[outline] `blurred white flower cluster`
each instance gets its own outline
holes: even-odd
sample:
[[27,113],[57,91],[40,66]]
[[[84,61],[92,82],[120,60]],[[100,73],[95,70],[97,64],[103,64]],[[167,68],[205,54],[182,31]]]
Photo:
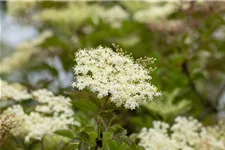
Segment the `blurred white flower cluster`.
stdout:
[[[190,8],[192,4],[192,0],[160,0],[155,2],[147,0],[144,1],[139,3],[145,3],[145,7],[143,9],[139,9],[134,13],[133,18],[138,22],[144,23],[148,23],[161,24],[162,22],[163,21],[168,20],[168,16],[178,11],[179,10],[185,9],[189,9]],[[196,0],[194,1],[195,5],[202,5],[207,3],[207,1],[203,0]],[[167,23],[172,23],[175,20],[169,20],[172,21]],[[175,22],[177,22],[176,19]]]
[[[157,121],[153,122],[153,128],[148,129],[144,127],[138,136],[140,139],[140,145],[144,147],[147,150],[224,150],[225,148],[225,144],[219,139],[218,139],[207,131],[205,127],[199,122],[196,119],[183,117],[177,117],[174,124],[170,127],[169,124],[163,122]],[[222,131],[217,131],[220,132],[224,132]]]
[[68,7],[58,9],[52,8],[43,9],[41,12],[34,15],[33,20],[38,21],[42,21],[47,24],[52,24],[55,26],[64,26],[64,28],[68,26],[71,28],[75,28],[76,29],[85,21],[86,21],[93,12],[93,7],[88,5],[85,3],[79,3],[79,2],[76,4],[70,3],[70,5],[68,5]]
[[[79,28],[87,19],[91,19],[94,23],[95,24],[99,24],[100,20],[114,28],[120,28],[122,24],[123,21],[128,19],[130,14],[119,5],[115,5],[111,7],[105,7],[99,4],[88,4],[88,2],[69,2],[67,3],[69,4],[62,8],[58,9],[52,8],[48,8],[44,9],[40,12],[35,14],[31,19],[35,21],[42,21],[48,24],[53,24],[56,26],[65,26],[69,25],[72,28]],[[10,13],[9,14],[16,16],[19,14],[21,14],[25,13],[25,10],[29,10],[33,13],[37,12],[39,11],[32,11],[32,9],[35,10],[37,6],[38,2],[28,3],[23,4],[23,5],[12,2],[10,2],[9,9],[8,7]],[[28,8],[24,10],[24,6],[28,6]]]
[[[37,21],[44,21],[44,22],[56,25],[70,25],[74,27],[75,28],[79,28],[81,24],[88,19],[92,19],[92,21],[96,24],[98,24],[100,20],[112,26],[112,27],[119,28],[121,25],[122,21],[128,19],[129,15],[124,9],[117,5],[110,8],[106,8],[96,4],[94,5],[88,5],[87,3],[83,2],[79,3],[79,2],[74,4],[72,3],[67,7],[63,9],[57,10],[59,9],[49,9],[49,8],[44,10],[35,16],[33,19]],[[70,16],[72,15],[73,17]]]
[[37,112],[49,114],[53,114],[53,116],[58,116],[62,114],[60,113],[64,113],[61,115],[72,116],[73,114],[73,112],[71,108],[70,107],[71,104],[70,103],[71,100],[70,99],[63,96],[53,96],[55,95],[51,92],[47,90],[43,89],[35,91],[31,94],[33,95],[35,100],[40,104],[38,105],[37,105],[35,109]]
[[22,121],[20,117],[16,116],[16,114],[9,112],[11,113],[6,112],[1,114],[0,115],[0,143],[7,134],[9,132],[14,128],[18,127],[19,126],[20,126]]
[[161,21],[166,19],[167,17],[168,16],[176,11],[179,7],[178,3],[173,3],[174,2],[170,3],[166,3],[165,5],[159,5],[159,3],[152,3],[155,5],[150,5],[148,9],[144,9],[136,11],[134,15],[133,16],[134,20],[138,21],[136,22],[147,23],[161,23]]
[[110,25],[115,28],[120,28],[122,24],[123,21],[128,19],[129,15],[128,12],[127,12],[122,8],[118,5],[116,5],[108,9],[103,7],[101,7],[99,6],[96,10],[95,8],[95,13],[93,17],[92,18],[92,19],[94,23],[98,23],[98,19],[100,19],[104,22]]
[[213,126],[210,126],[206,128],[208,133],[209,133],[215,137],[220,140],[224,143],[225,143],[225,120],[220,120],[219,123]]
[[32,1],[34,0],[30,1],[23,1],[19,0],[21,1],[8,1],[7,6],[7,8],[9,15],[15,15],[15,16],[19,15],[24,14],[27,9],[28,11],[28,8],[32,8],[36,6],[37,5],[37,1]]
[[9,100],[7,99],[11,100],[20,101],[30,99],[32,97],[30,93],[29,93],[24,89],[20,85],[16,84],[11,85],[4,81],[0,79],[0,85],[1,89],[0,96],[0,101],[5,100]]
[[[17,17],[24,16],[25,13],[29,17],[25,19],[27,20],[45,25],[52,25],[57,28],[65,31],[69,33],[73,32],[73,30],[82,29],[84,25],[93,26],[89,23],[91,19],[95,25],[99,25],[100,20],[105,23],[114,28],[118,28],[122,27],[123,21],[128,20],[132,20],[141,23],[147,23],[148,27],[158,31],[163,32],[167,31],[179,33],[181,31],[185,32],[190,30],[189,23],[190,25],[190,20],[182,19],[171,17],[170,19],[170,15],[179,11],[184,11],[195,8],[191,5],[199,7],[203,11],[208,9],[208,3],[203,2],[197,2],[193,5],[192,3],[182,2],[178,0],[174,0],[170,2],[153,1],[136,1],[132,2],[126,1],[122,1],[115,5],[110,6],[96,2],[97,3],[91,3],[84,1],[71,1],[64,3],[62,3],[62,7],[53,8],[55,7],[48,8],[43,5],[42,6],[42,2],[32,1],[34,2],[9,2],[9,5],[7,5],[7,9],[9,10],[9,14]],[[223,8],[218,7],[218,10],[223,9]]]
[[[131,56],[125,54],[118,50],[115,52],[110,48],[104,48],[100,46],[95,49],[83,49],[78,51],[75,55],[76,66],[74,68],[76,80],[72,85],[80,90],[87,88],[94,92],[98,92],[98,98],[102,98],[110,95],[110,101],[116,104],[117,107],[124,105],[125,108],[130,109],[134,109],[139,106],[139,105],[152,100],[155,96],[159,96],[161,92],[158,92],[156,87],[150,83],[151,76],[149,75],[150,71],[142,65],[135,62]],[[141,60],[145,63],[145,59]]]
[[38,45],[39,45],[45,41],[48,38],[52,36],[52,33],[49,31],[45,31],[36,39],[32,40],[28,42],[22,43],[11,56],[7,57],[4,57],[0,62],[0,73],[8,73],[20,67],[28,61],[29,61],[33,54],[34,54],[40,51],[39,50]]
[[12,129],[11,133],[16,136],[23,136],[26,142],[30,142],[32,140],[41,140],[45,134],[51,134],[58,130],[64,129],[68,129],[68,125],[74,125],[79,126],[80,124],[74,117],[74,113],[71,107],[70,99],[62,96],[56,96],[51,92],[44,89],[35,91],[29,93],[25,90],[19,90],[3,81],[1,81],[1,99],[0,103],[3,99],[5,100],[9,99],[10,100],[14,99],[16,102],[27,98],[35,100],[36,104],[34,110],[29,113],[26,112],[21,105],[14,105],[6,109],[1,115],[8,114],[15,114],[14,118],[19,118],[22,120],[21,125]]

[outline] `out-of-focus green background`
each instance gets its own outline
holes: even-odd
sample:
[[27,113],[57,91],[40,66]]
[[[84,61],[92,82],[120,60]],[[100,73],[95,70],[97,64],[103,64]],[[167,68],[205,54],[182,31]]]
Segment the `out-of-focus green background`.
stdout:
[[18,82],[26,86],[30,90],[42,88],[46,88],[58,94],[69,96],[74,100],[73,106],[86,124],[92,116],[85,110],[79,109],[79,105],[75,100],[80,98],[73,92],[77,89],[72,89],[71,84],[74,79],[73,73],[74,59],[74,54],[78,49],[92,47],[103,46],[112,47],[112,43],[118,44],[123,50],[133,54],[133,58],[146,57],[153,57],[158,60],[154,63],[155,70],[152,74],[152,83],[157,86],[163,95],[155,102],[143,106],[133,111],[116,111],[114,122],[119,124],[128,129],[128,133],[138,132],[143,127],[150,127],[153,120],[162,120],[170,122],[178,115],[184,115],[193,116],[202,121],[205,125],[215,123],[219,119],[225,119],[225,23],[225,2],[214,1],[212,2],[201,1],[183,2],[179,1],[175,2],[155,2],[133,1],[100,1],[74,2],[32,1],[28,2],[12,1],[1,2],[1,28],[0,32],[1,36],[1,51],[0,70],[1,78],[10,82]]

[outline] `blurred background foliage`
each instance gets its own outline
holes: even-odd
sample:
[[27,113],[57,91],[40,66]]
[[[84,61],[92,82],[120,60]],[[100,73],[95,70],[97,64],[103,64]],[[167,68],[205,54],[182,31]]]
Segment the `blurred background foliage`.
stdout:
[[[105,46],[112,47],[112,43],[118,44],[121,48],[134,56],[134,58],[145,57],[154,57],[158,60],[154,63],[155,70],[152,74],[152,83],[157,86],[162,93],[162,96],[154,102],[142,106],[134,111],[118,109],[113,113],[113,119],[111,124],[119,124],[127,129],[128,134],[139,132],[142,127],[152,127],[152,120],[162,120],[171,123],[176,116],[181,115],[193,116],[199,119],[206,125],[215,123],[220,119],[225,119],[224,107],[225,103],[225,2],[207,2],[201,1],[183,2],[179,1],[175,2],[114,1],[103,1],[71,2],[37,1],[24,2],[20,1],[7,1],[1,3],[1,21],[8,17],[21,26],[28,26],[35,29],[35,34],[24,41],[14,45],[7,43],[4,37],[10,36],[4,33],[4,27],[6,28],[8,24],[1,26],[1,53],[0,70],[1,78],[10,82],[18,82],[25,86],[30,90],[45,88],[49,89],[57,94],[61,94],[72,97],[73,102],[73,106],[83,125],[89,125],[93,124],[94,111],[98,111],[95,102],[89,100],[94,99],[89,92],[79,92],[75,89],[72,89],[71,84],[73,80],[74,53],[79,49],[90,47]],[[21,33],[15,32],[10,35],[20,38]]]

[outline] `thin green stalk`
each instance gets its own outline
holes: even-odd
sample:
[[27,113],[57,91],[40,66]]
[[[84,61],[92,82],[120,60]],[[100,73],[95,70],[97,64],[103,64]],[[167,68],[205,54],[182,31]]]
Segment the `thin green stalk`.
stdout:
[[97,133],[96,144],[96,148],[95,149],[97,150],[99,146],[101,149],[102,145],[102,140],[103,136],[102,129],[102,120],[100,119],[102,119],[101,115],[105,109],[110,96],[107,96],[103,104],[99,113],[97,122],[98,126]]

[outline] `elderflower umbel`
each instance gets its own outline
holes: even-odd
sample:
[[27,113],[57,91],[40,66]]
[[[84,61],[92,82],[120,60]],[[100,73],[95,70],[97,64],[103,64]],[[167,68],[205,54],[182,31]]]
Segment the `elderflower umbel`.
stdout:
[[23,121],[21,125],[11,130],[11,133],[15,136],[23,136],[25,140],[25,142],[29,142],[32,140],[41,140],[45,134],[51,134],[58,130],[67,129],[69,125],[74,125],[79,126],[80,124],[79,122],[75,120],[73,111],[70,104],[71,99],[61,96],[56,96],[51,92],[44,89],[41,90],[39,90],[32,92],[32,97],[37,103],[36,107],[29,114],[25,113],[21,105],[15,105],[9,108],[5,111],[4,112],[16,114],[17,116],[21,117]]
[[118,51],[116,52],[109,48],[104,48],[100,46],[95,49],[87,49],[79,50],[75,55],[76,66],[74,68],[75,72],[76,80],[72,85],[80,90],[87,88],[94,92],[98,93],[98,98],[102,98],[110,95],[110,101],[116,104],[117,107],[124,105],[125,108],[130,109],[134,109],[139,106],[139,105],[152,100],[155,96],[159,96],[161,92],[158,92],[156,87],[150,83],[151,77],[149,74],[149,70],[142,65],[135,62],[132,57],[123,53]]
[[94,19],[100,19],[106,23],[111,25],[112,27],[116,28],[120,28],[122,24],[123,21],[128,19],[129,18],[129,14],[122,8],[118,5],[116,5],[112,7],[107,9],[103,7],[97,6],[97,8],[94,15],[92,19],[93,19],[94,23],[96,23],[99,21]]
[[[53,96],[55,95],[51,92],[44,89],[35,91],[32,93],[37,102],[39,102],[41,105],[36,106],[35,110],[38,112],[49,114],[49,113],[53,113],[53,116],[65,115],[63,116],[69,118],[73,116],[73,112],[71,108],[71,101],[70,99],[63,96]],[[60,113],[64,112],[63,113],[63,114]]]
[[[148,128],[143,128],[138,136],[141,139],[139,145],[143,146],[146,150],[176,150],[178,146],[175,140],[170,139],[170,138],[167,134],[167,132],[169,125],[165,123],[157,121],[153,123],[153,128],[147,129]],[[161,126],[160,128],[158,127]]]
[[8,83],[0,79],[0,101],[3,100],[9,100],[7,99],[11,100],[11,99],[16,101],[20,101],[28,99],[30,99],[32,96],[24,89],[17,88],[16,86],[8,84]]
[[[197,120],[190,117],[189,118],[181,117],[176,117],[175,122],[171,127],[166,123],[158,121],[153,122],[153,128],[148,129],[144,128],[143,128],[138,136],[140,139],[140,143],[138,144],[142,146],[147,150],[223,150],[225,149],[225,145],[223,141],[219,140],[214,136],[207,131],[205,127],[199,122]],[[217,131],[220,132],[224,132],[222,131]]]
[[209,133],[210,134],[215,137],[219,140],[223,142],[224,144],[225,142],[225,120],[220,120],[217,125],[207,127],[206,129]]
[[175,12],[178,8],[179,5],[176,5],[179,3],[173,2],[169,2],[162,6],[157,3],[154,3],[154,5],[151,5],[148,9],[140,10],[136,11],[134,15],[133,16],[134,20],[138,21],[136,22],[145,23],[161,23],[161,21],[171,14]]
[[[93,14],[93,7],[90,5],[86,4],[86,2],[75,2],[77,3],[72,3],[67,6],[68,7],[56,8],[50,8],[44,9],[38,13],[32,18],[37,21],[42,21],[49,24],[54,25],[54,27],[57,27],[73,29],[78,29],[84,22],[85,21]],[[70,30],[69,30],[70,32],[72,31]]]

